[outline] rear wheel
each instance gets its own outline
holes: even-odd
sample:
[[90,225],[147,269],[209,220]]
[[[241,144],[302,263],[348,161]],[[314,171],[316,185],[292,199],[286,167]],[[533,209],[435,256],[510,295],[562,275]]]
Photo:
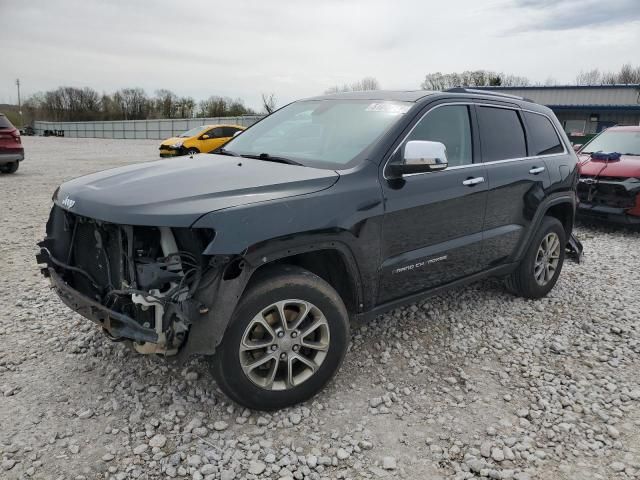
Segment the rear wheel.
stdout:
[[251,285],[240,301],[212,363],[213,373],[221,389],[234,401],[249,408],[261,410],[272,410],[294,405],[309,398],[318,392],[336,373],[341,364],[347,349],[349,332],[347,311],[338,293],[325,281],[309,271],[293,266],[280,266],[262,274],[259,280]]
[[518,268],[506,280],[506,286],[512,292],[520,296],[533,299],[545,296],[554,286],[560,274],[563,264],[565,255],[566,235],[563,225],[557,218],[546,216],[543,220]]
[[0,166],[0,171],[1,173],[12,174],[16,172],[18,170],[19,166],[19,162],[17,162],[19,161],[13,162],[3,165]]

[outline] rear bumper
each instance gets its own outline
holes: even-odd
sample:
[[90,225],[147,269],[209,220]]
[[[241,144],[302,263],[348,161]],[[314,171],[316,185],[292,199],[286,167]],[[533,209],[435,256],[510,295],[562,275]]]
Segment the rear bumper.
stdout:
[[582,202],[579,205],[577,212],[579,218],[588,219],[620,224],[633,225],[640,225],[640,216],[630,215],[626,212],[630,209],[612,207],[600,205],[595,205]]
[[[123,314],[111,310],[70,287],[56,272],[52,267],[43,268],[43,274],[49,277],[52,287],[63,302],[74,311],[97,324],[109,333],[112,337],[132,340],[140,343],[144,342],[157,343],[158,335],[153,329],[143,327],[133,319]],[[46,259],[38,257],[38,263],[46,263]]]
[[0,147],[0,165],[11,163],[18,161],[19,162],[24,160],[24,150],[22,149],[13,148],[9,149]]

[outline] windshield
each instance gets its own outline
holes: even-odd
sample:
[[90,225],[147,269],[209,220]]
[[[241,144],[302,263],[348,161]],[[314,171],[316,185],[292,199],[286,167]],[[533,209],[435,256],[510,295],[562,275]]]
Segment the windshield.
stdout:
[[622,131],[610,130],[602,133],[585,146],[580,153],[591,153],[596,152],[611,153],[615,152],[627,155],[640,155],[640,131]]
[[181,138],[185,138],[195,136],[202,132],[206,127],[204,126],[200,126],[189,130],[178,136]]
[[412,104],[407,102],[360,100],[311,100],[293,103],[277,111],[226,144],[223,150],[243,155],[258,155],[287,158],[307,166],[325,168],[343,168],[362,153],[408,110]]

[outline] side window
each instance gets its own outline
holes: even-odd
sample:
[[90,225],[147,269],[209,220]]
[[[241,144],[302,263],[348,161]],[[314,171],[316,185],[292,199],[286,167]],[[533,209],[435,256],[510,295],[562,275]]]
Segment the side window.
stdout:
[[529,142],[529,151],[531,156],[538,155],[546,155],[558,153],[562,153],[564,149],[555,129],[549,119],[542,115],[528,112],[524,112],[524,116],[527,127],[528,138]]
[[467,105],[438,107],[427,113],[418,123],[405,141],[418,140],[437,141],[445,144],[449,166],[457,166],[473,163],[471,128],[470,124],[469,109]]
[[222,134],[223,136],[224,137],[232,137],[238,130],[237,128],[233,127],[224,127],[222,128],[223,132]]
[[223,136],[223,132],[222,127],[218,127],[211,129],[208,133],[209,137],[212,138],[220,138]]
[[511,109],[487,107],[478,106],[477,108],[480,136],[483,154],[483,161],[493,161],[526,157],[527,155],[524,131],[517,111]]

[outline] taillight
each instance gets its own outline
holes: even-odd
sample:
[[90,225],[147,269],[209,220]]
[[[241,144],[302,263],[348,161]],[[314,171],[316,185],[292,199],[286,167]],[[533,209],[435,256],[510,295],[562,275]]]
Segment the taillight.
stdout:
[[16,132],[12,134],[16,143],[21,143],[21,138],[19,133],[17,132]]

